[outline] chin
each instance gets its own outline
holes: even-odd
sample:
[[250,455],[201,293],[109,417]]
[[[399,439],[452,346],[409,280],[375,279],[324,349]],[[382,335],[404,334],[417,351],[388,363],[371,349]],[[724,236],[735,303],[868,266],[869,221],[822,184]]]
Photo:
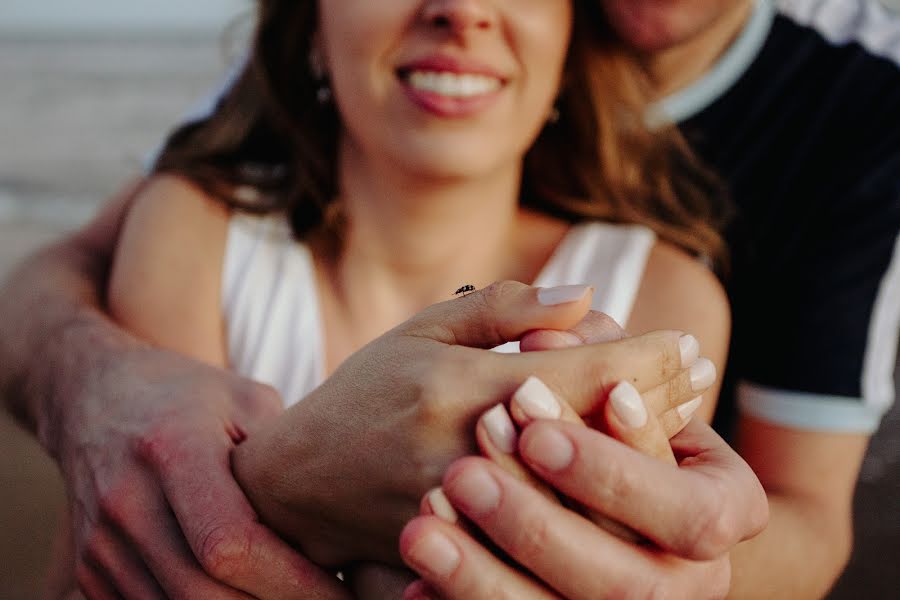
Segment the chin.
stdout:
[[406,170],[425,180],[454,180],[475,179],[485,176],[493,170],[485,160],[480,160],[471,153],[469,155],[444,152],[435,152],[406,157],[404,161]]
[[652,52],[665,50],[686,40],[696,31],[691,22],[695,20],[705,22],[706,14],[720,11],[704,8],[705,0],[607,0],[603,0],[603,6],[612,28],[623,42],[641,52]]
[[492,144],[492,140],[477,136],[473,139],[467,135],[463,137],[438,135],[415,139],[406,139],[405,143],[394,145],[386,151],[402,169],[426,179],[440,179],[444,180],[475,179],[502,170],[507,165],[521,162],[522,158],[510,148],[505,147],[499,148]]

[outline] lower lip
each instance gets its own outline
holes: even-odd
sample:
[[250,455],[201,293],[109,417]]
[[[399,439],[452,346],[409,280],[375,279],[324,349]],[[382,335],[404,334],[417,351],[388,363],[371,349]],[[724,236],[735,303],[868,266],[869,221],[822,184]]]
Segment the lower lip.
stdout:
[[401,80],[404,91],[415,105],[436,116],[444,118],[462,118],[475,116],[489,108],[499,97],[502,87],[492,92],[466,97],[450,97],[437,93],[414,88],[407,81]]

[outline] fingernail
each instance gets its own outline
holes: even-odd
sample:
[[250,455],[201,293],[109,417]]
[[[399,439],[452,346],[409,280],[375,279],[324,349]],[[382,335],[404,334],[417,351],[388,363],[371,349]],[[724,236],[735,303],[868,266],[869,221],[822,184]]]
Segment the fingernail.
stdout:
[[470,516],[476,517],[487,514],[496,509],[500,501],[500,489],[493,477],[482,466],[468,466],[458,475],[451,480],[445,483],[445,487],[455,499],[460,507]]
[[702,403],[703,399],[701,395],[692,400],[678,406],[677,410],[681,418],[684,420],[690,419]]
[[504,405],[500,403],[482,415],[481,420],[491,441],[497,449],[507,454],[511,454],[516,450],[517,436],[515,427]]
[[575,334],[567,331],[554,331],[548,330],[547,333],[551,334],[556,338],[559,343],[559,346],[568,347],[575,347],[584,345],[584,340]]
[[526,380],[514,393],[512,399],[527,416],[533,419],[558,419],[561,414],[561,406],[550,389],[538,378],[530,375]]
[[699,358],[697,362],[690,367],[691,386],[693,391],[701,391],[710,387],[716,381],[716,369],[714,364],[708,358]]
[[699,356],[700,348],[699,343],[694,336],[685,333],[679,340],[679,346],[681,362],[681,367],[686,368],[694,364]]
[[622,381],[609,393],[609,400],[618,418],[628,427],[634,429],[642,428],[647,423],[648,415],[642,399],[635,387],[626,381]]
[[592,288],[586,285],[568,285],[563,286],[544,288],[539,288],[537,296],[539,303],[545,306],[552,306],[581,300]]
[[433,575],[444,578],[452,574],[460,562],[460,553],[454,544],[443,534],[435,531],[429,531],[408,551],[408,559],[417,567]]
[[440,487],[430,490],[426,496],[434,515],[452,524],[458,522],[458,514],[448,500],[442,489]]
[[430,590],[423,580],[419,580],[409,585],[404,591],[402,598],[402,600],[437,600],[430,593]]
[[532,434],[526,437],[526,443],[522,450],[527,461],[548,471],[554,472],[563,470],[571,464],[574,456],[574,448],[569,438],[554,428],[550,427],[541,427],[532,431]]

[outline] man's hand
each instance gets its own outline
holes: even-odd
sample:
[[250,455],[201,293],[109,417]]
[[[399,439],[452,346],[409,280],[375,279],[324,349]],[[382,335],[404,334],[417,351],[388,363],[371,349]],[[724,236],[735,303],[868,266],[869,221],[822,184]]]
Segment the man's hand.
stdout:
[[58,454],[71,500],[78,584],[89,597],[105,597],[111,591],[125,597],[197,597],[238,598],[247,595],[269,598],[339,598],[343,593],[337,580],[312,565],[261,524],[233,478],[228,460],[231,449],[267,418],[282,413],[281,400],[273,390],[167,352],[137,347],[95,367],[79,394],[64,411],[59,435]]
[[680,466],[674,466],[636,452],[603,434],[578,425],[556,421],[536,421],[524,429],[517,449],[528,466],[552,487],[634,529],[658,546],[653,547],[624,542],[550,499],[484,458],[467,457],[453,464],[444,479],[443,489],[451,504],[528,572],[523,572],[494,556],[459,526],[436,516],[420,516],[407,525],[400,539],[404,559],[424,579],[407,589],[407,598],[428,597],[436,591],[443,598],[503,597],[514,598],[555,598],[646,597],[663,592],[671,598],[721,598],[727,593],[730,574],[728,552],[735,544],[757,534],[765,525],[768,513],[765,493],[750,468],[704,423],[692,422],[671,441]]
[[91,598],[126,597],[245,597],[239,590],[256,597],[335,598],[344,596],[335,579],[315,567],[260,525],[230,473],[229,452],[237,440],[267,417],[280,412],[280,402],[270,390],[167,352],[151,349],[124,332],[103,315],[106,279],[122,220],[140,183],[136,182],[84,229],[32,257],[11,275],[0,291],[0,394],[14,413],[35,432],[62,469],[70,499],[78,576],[83,591]]

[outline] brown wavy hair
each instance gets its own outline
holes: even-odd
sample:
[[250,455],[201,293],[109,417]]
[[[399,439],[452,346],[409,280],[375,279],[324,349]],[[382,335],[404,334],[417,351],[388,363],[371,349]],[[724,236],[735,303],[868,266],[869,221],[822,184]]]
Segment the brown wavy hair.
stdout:
[[[719,231],[724,222],[724,189],[717,178],[700,163],[674,126],[650,129],[646,122],[650,86],[635,57],[615,41],[596,0],[574,0],[575,21],[557,106],[561,118],[545,127],[525,157],[521,197],[522,204],[574,222],[591,219],[648,225],[661,238],[724,269],[727,262],[726,249]],[[318,20],[317,0],[259,0],[256,28],[250,58],[237,79],[209,118],[183,126],[171,135],[153,170],[182,175],[234,209],[256,213],[284,212],[298,240],[323,227],[340,228],[340,212],[334,201],[337,194],[337,146],[341,124],[333,102],[321,103],[316,97],[323,84],[308,64]]]

